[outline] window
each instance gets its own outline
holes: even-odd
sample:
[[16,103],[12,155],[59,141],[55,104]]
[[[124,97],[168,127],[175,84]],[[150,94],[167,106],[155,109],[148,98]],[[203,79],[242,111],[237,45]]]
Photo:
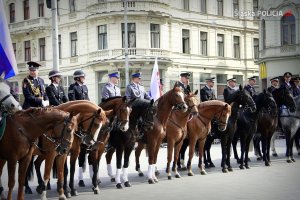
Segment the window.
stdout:
[[190,40],[189,36],[190,38],[189,34],[189,30],[185,29],[182,29],[182,53],[188,53],[186,54],[190,53],[190,46],[189,41]]
[[266,48],[266,32],[265,21],[263,18],[262,23],[262,38],[263,42],[262,40],[263,44],[263,48]]
[[59,55],[59,59],[63,58],[62,57],[62,55],[61,52],[62,54],[61,47],[61,35],[58,35],[58,45]]
[[44,17],[44,0],[38,0],[38,7],[39,17]]
[[30,41],[26,41],[24,42],[25,50],[25,61],[30,61],[31,59],[31,48]]
[[259,39],[258,38],[254,38],[253,40],[254,54],[254,59],[258,59],[259,57]]
[[258,0],[253,0],[253,11],[256,12],[258,11]]
[[68,89],[70,85],[74,82],[73,76],[63,76],[62,85],[64,89],[66,95],[67,93],[68,95]]
[[28,20],[30,17],[29,4],[29,0],[25,0],[23,3],[24,16],[24,20]]
[[200,12],[203,13],[207,13],[206,0],[200,0]]
[[217,99],[221,99],[225,98],[223,96],[224,89],[226,88],[227,80],[227,75],[225,74],[218,74],[216,75],[217,79],[217,95],[218,93]]
[[69,6],[70,12],[75,12],[75,0],[69,0]]
[[217,40],[218,52],[218,56],[223,57],[224,57],[224,35],[222,34],[217,34]]
[[15,5],[16,4],[13,3],[9,4],[10,18],[10,23],[16,22],[15,21]]
[[[127,24],[128,32],[128,48],[135,48],[136,46],[136,28],[135,23],[129,23]],[[123,22],[122,25],[122,48],[125,48],[125,27]]]
[[72,32],[71,34],[70,32],[71,44],[71,57],[77,56],[77,32]]
[[107,25],[102,25],[98,26],[98,49],[101,50],[106,49],[108,48],[107,43]]
[[222,16],[223,16],[223,0],[217,0],[217,15]]
[[235,36],[233,37],[234,43],[234,58],[240,58],[240,37],[239,36]]
[[[236,78],[236,81],[239,86],[240,84],[243,85],[243,75],[233,75],[233,78]],[[258,79],[257,78],[257,80],[258,80]]]
[[105,3],[107,1],[105,0],[98,0],[98,3]]
[[39,50],[40,54],[40,61],[45,61],[45,38],[39,38],[39,44],[40,52]]
[[211,74],[209,73],[200,73],[200,82],[206,82],[206,78],[207,79],[211,77]]
[[201,47],[201,55],[203,55],[207,56],[207,32],[200,32],[200,37],[201,45],[200,43]]
[[[239,11],[239,0],[233,0],[233,9],[234,13],[238,11]],[[236,18],[237,18],[240,16],[238,15],[232,15]]]
[[12,43],[14,54],[16,57],[16,43]]
[[160,48],[160,25],[158,24],[150,24],[151,40],[151,48]]
[[289,45],[296,44],[295,24],[295,19],[294,15],[292,15],[286,16],[288,15],[281,17],[281,37],[282,45]]
[[60,0],[57,0],[57,14],[59,17],[60,13]]
[[183,5],[183,9],[188,11],[189,9],[189,0],[182,0]]

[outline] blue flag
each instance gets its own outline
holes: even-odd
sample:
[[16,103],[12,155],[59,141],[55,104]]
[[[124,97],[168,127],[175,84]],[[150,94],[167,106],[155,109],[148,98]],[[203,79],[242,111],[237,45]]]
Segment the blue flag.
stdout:
[[3,1],[1,0],[0,3],[0,53],[0,77],[4,72],[4,79],[6,79],[14,76],[18,74],[17,64],[16,61],[12,45],[10,34],[8,27],[7,21],[6,20],[5,11],[3,3]]

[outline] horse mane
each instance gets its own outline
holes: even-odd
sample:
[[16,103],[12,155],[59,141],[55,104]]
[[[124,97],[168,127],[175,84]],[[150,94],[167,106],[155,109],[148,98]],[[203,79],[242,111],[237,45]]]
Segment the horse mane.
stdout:
[[61,104],[57,106],[56,107],[60,109],[60,108],[64,108],[70,106],[72,106],[78,104],[87,104],[91,106],[95,109],[99,109],[99,106],[93,102],[92,101],[84,100],[78,100],[74,101],[69,101],[65,103]]
[[123,96],[116,96],[114,97],[110,97],[106,99],[104,99],[103,98],[102,103],[104,102],[108,102],[115,99],[123,98]]
[[158,108],[158,106],[161,107],[161,103],[162,105],[164,101],[165,102],[166,95],[167,96],[171,94],[169,93],[171,93],[173,89],[170,90],[161,96],[156,100],[155,105],[157,105]]
[[150,105],[150,101],[149,100],[139,99],[135,99],[137,100],[133,101],[132,107],[135,108],[133,107],[143,109],[148,107]]
[[226,104],[227,103],[217,100],[213,100],[209,101],[202,102],[198,105],[198,109],[205,108],[211,106],[225,106]]
[[21,110],[16,112],[15,115],[22,117],[27,117],[30,115],[28,114],[33,114],[33,115],[37,114],[48,113],[54,112],[58,112],[62,114],[66,112],[64,112],[58,109],[56,109],[53,107],[45,107],[43,108],[29,108],[25,110]]

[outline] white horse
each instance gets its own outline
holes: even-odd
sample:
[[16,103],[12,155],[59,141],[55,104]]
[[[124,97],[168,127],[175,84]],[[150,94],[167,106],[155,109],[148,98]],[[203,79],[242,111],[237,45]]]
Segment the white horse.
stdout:
[[[283,109],[280,115],[280,121],[282,125],[283,130],[286,135],[287,145],[287,149],[286,154],[288,163],[295,162],[292,151],[293,143],[295,136],[295,135],[297,131],[299,127],[300,129],[300,96],[298,96],[293,98],[295,103],[296,109],[297,110],[293,113],[288,110],[290,109]],[[275,140],[278,134],[278,131],[277,133],[273,135],[271,142],[271,147],[273,156],[277,155],[275,147]]]
[[0,103],[1,109],[3,108],[13,110],[21,110],[21,107],[18,101],[14,98],[10,92],[10,88],[8,84],[1,78],[0,79]]

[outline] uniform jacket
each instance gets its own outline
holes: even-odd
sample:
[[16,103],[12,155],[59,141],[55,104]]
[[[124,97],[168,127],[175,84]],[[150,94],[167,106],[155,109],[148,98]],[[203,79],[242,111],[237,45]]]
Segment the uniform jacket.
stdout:
[[80,85],[76,82],[74,83],[69,86],[68,93],[68,97],[70,101],[79,100],[89,100],[88,91],[88,89],[86,85]]
[[254,97],[256,94],[255,88],[248,84],[243,88],[248,91],[251,97]]
[[300,86],[296,87],[293,87],[293,96],[295,97],[300,95]]
[[216,100],[215,94],[214,90],[209,88],[206,86],[205,86],[200,90],[200,94],[201,102],[209,101],[210,100]]
[[224,89],[223,93],[224,99],[224,100],[227,104],[228,103],[229,97],[229,96],[235,92],[236,90],[235,89],[228,86]]
[[56,88],[54,84],[50,84],[47,88],[46,86],[46,93],[49,99],[49,104],[55,106],[59,105],[68,101],[68,99],[65,94],[63,87],[59,85]]
[[136,98],[145,99],[150,100],[150,96],[148,94],[145,90],[144,86],[143,86],[139,84],[138,85],[134,83],[132,83],[127,86],[125,94],[130,100]]
[[103,100],[110,98],[110,97],[121,96],[120,89],[119,87],[109,82],[107,83],[106,83],[102,90],[102,99],[105,99]]
[[293,89],[291,85],[292,84],[286,84],[288,83],[284,82],[280,85],[280,88],[286,88],[293,97]]
[[[42,107],[42,100],[48,100],[48,98],[45,92],[45,89],[44,80],[38,77],[35,80],[33,77],[29,76],[25,77],[22,84],[22,89],[24,97],[23,109],[26,109],[32,107]],[[33,91],[35,90],[36,92]]]

